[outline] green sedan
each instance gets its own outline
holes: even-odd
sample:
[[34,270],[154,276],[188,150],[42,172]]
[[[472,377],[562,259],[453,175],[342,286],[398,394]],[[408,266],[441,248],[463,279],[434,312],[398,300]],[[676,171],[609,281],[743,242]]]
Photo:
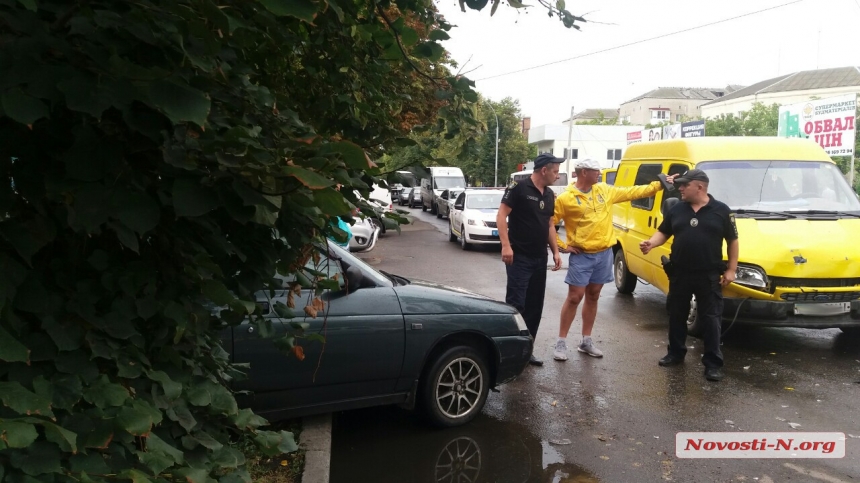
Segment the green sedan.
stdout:
[[[224,344],[235,363],[250,365],[248,379],[234,384],[236,391],[249,391],[238,396],[240,404],[271,420],[379,405],[394,404],[420,409],[433,423],[442,426],[456,426],[469,422],[481,412],[490,389],[514,379],[524,370],[533,349],[533,341],[520,314],[511,306],[465,290],[426,282],[414,281],[376,270],[340,247],[330,244],[310,266],[339,280],[341,290],[324,292],[325,311],[301,321],[308,324],[305,333],[324,336],[298,340],[304,356],[302,360],[277,348],[270,338],[261,338],[247,321],[225,333]],[[290,321],[281,319],[270,309],[278,302],[287,303],[288,291],[258,292],[257,301],[273,320],[275,331],[283,334]],[[304,290],[301,296],[295,296],[294,305],[299,312],[312,301],[312,290]]]

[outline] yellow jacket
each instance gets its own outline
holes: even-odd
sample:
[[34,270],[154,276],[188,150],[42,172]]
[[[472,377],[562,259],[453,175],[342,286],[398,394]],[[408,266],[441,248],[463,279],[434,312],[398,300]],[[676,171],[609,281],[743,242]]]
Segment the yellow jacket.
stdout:
[[647,185],[621,187],[600,183],[593,185],[590,191],[584,193],[577,189],[574,183],[570,184],[567,189],[556,198],[554,209],[554,224],[562,220],[565,224],[566,240],[564,241],[557,235],[558,249],[564,249],[569,246],[573,246],[587,253],[595,253],[614,246],[615,240],[612,222],[612,204],[652,196],[662,188],[659,180]]

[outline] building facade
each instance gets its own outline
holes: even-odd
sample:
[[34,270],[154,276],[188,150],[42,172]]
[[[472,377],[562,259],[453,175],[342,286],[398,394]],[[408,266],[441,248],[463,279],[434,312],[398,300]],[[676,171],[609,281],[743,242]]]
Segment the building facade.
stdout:
[[[627,133],[637,129],[641,130],[644,126],[626,125],[586,125],[576,124],[574,119],[573,129],[568,122],[533,127],[529,132],[529,144],[535,145],[539,153],[547,153],[569,160],[560,168],[564,172],[571,173],[576,160],[589,158],[600,162],[601,166],[607,168],[615,166],[620,159],[627,144]],[[570,152],[568,152],[568,140],[570,136]]]
[[681,122],[701,116],[700,106],[711,101],[725,96],[743,87],[730,85],[724,88],[694,88],[660,87],[621,104],[619,112],[619,121],[638,125]]
[[816,98],[824,98],[860,92],[860,68],[854,66],[837,68],[803,71],[785,75],[762,81],[701,105],[701,115],[705,118],[712,118],[724,114],[732,114],[736,116],[751,109],[754,103],[787,105],[806,101]]

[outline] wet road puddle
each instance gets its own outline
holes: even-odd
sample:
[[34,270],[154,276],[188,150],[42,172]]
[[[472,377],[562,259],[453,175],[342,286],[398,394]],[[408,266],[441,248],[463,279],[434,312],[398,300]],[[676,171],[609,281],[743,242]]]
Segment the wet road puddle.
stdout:
[[377,482],[399,482],[469,483],[486,482],[523,483],[527,482],[554,483],[595,483],[599,480],[581,467],[566,461],[553,443],[539,439],[518,423],[501,421],[482,415],[464,427],[441,429],[430,427],[415,414],[393,407],[382,407],[334,414],[330,483]]

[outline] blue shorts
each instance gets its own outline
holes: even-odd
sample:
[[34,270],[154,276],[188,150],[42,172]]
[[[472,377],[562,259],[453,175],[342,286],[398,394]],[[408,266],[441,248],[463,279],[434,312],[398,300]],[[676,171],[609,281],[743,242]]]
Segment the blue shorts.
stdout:
[[595,253],[590,253],[570,254],[568,271],[564,281],[569,285],[583,287],[589,284],[606,284],[614,281],[613,272],[613,253],[611,248]]

